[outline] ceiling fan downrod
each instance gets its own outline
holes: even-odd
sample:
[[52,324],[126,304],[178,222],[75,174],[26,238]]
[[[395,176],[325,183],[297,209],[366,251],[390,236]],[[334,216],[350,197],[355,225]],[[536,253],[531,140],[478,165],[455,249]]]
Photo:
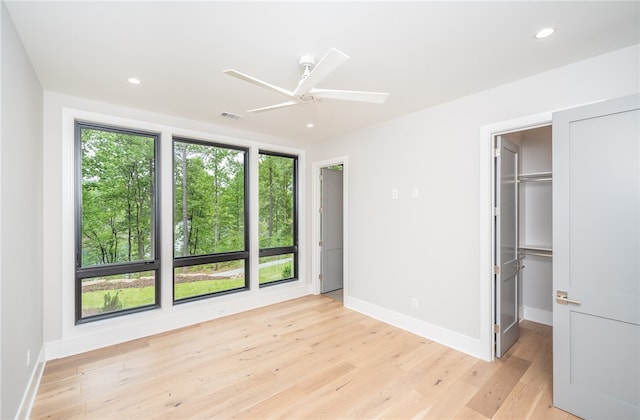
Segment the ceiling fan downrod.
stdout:
[[301,56],[299,60],[299,65],[304,69],[303,73],[302,78],[299,83],[300,83],[309,76],[309,75],[315,64],[315,60],[314,60],[313,56]]

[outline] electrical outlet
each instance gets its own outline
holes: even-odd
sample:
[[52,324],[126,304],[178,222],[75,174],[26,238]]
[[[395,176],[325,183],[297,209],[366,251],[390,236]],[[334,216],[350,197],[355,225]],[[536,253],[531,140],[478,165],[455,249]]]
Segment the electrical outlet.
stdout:
[[412,190],[412,198],[418,198],[419,194],[418,188],[415,188],[415,186]]
[[392,199],[398,199],[399,197],[399,193],[397,189],[393,189],[392,192]]
[[417,298],[413,298],[411,302],[412,307],[414,308],[418,308],[419,306],[419,302]]
[[27,368],[30,367],[31,361],[31,353],[30,349],[27,349],[26,356],[26,364]]

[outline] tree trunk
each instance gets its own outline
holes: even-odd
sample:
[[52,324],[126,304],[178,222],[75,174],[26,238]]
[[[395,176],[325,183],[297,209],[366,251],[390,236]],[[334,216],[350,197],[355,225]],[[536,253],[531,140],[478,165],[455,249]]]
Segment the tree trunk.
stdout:
[[273,160],[269,159],[269,170],[268,174],[269,174],[268,180],[269,198],[269,205],[268,226],[268,230],[269,246],[271,243],[273,232],[273,217],[274,207],[273,184],[273,172],[272,161]]
[[183,218],[182,222],[183,230],[183,256],[189,255],[189,239],[188,216],[187,193],[187,148],[186,144],[182,146],[182,212]]
[[154,260],[159,258],[159,256],[155,255],[157,251],[155,247],[155,222],[156,224],[155,215],[155,208],[156,204],[155,193],[155,174],[154,157],[148,160],[149,166],[149,170],[150,184],[149,188],[150,216],[150,221],[149,225],[150,233],[150,249],[153,250],[151,257]]
[[126,196],[127,204],[127,248],[128,246],[127,253],[127,261],[132,261],[132,216],[131,193],[131,189],[132,175],[130,171],[129,178],[127,184],[127,198]]
[[218,152],[215,148],[214,151],[214,182],[213,213],[214,211],[213,218],[213,230],[214,247],[213,251],[217,253],[218,249],[220,232],[220,223],[219,192],[220,188],[219,183],[219,170],[220,172]]

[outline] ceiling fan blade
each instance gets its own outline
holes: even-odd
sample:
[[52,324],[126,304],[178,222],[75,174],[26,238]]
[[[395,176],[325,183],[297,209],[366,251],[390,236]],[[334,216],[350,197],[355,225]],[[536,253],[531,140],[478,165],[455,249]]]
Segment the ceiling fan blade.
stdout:
[[237,78],[267,89],[272,90],[285,95],[289,97],[293,97],[293,92],[290,91],[271,84],[232,69],[227,69],[229,70],[224,70],[224,73]]
[[337,90],[329,89],[311,89],[307,94],[316,98],[345,100],[381,104],[385,102],[389,93],[357,91]]
[[264,107],[247,110],[247,112],[252,113],[257,113],[272,110],[283,108],[303,103],[304,102],[294,101],[289,101],[282,103]]
[[345,54],[335,48],[331,48],[315,66],[307,77],[302,80],[293,92],[293,96],[300,97],[305,94],[326,77],[346,61],[349,57]]

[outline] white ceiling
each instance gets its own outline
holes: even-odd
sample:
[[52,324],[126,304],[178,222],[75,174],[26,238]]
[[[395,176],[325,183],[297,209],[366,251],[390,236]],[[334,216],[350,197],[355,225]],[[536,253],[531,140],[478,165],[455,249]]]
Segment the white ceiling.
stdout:
[[[329,139],[339,134],[541,72],[640,42],[640,1],[535,2],[329,1],[250,2],[186,1],[137,2],[117,1],[30,1],[4,0],[44,89],[307,142]],[[330,119],[318,121],[314,105],[303,105],[257,114],[246,114],[247,109],[283,102],[281,95],[223,74],[224,69],[232,68],[293,91],[302,73],[297,63],[300,55],[315,55],[316,61],[331,47],[337,47],[351,58],[317,87],[324,88],[389,92],[389,98],[384,105],[326,100]],[[546,25],[556,28],[556,33],[546,40],[536,40],[534,34]],[[242,115],[242,119],[232,120],[219,116],[223,111]],[[133,75],[143,82],[136,87],[126,81]],[[317,124],[312,130],[305,126],[309,121]]]

